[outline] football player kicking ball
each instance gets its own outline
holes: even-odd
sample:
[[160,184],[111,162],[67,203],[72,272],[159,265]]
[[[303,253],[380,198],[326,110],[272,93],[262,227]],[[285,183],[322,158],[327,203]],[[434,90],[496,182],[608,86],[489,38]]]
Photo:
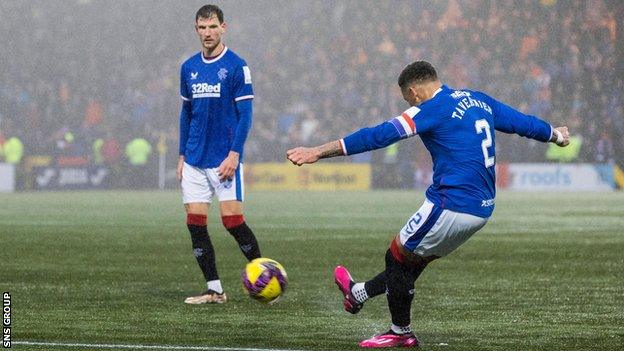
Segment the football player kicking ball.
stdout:
[[190,304],[223,303],[227,300],[216,269],[214,250],[207,229],[207,215],[209,206],[215,194],[219,200],[222,223],[237,242],[245,257],[250,261],[261,256],[259,246],[255,236],[244,220],[242,204],[243,198],[243,148],[251,124],[253,91],[250,72],[246,62],[225,46],[221,39],[226,27],[221,9],[214,5],[206,5],[197,10],[195,27],[203,49],[183,63],[181,68],[180,93],[183,102],[180,117],[180,144],[177,177],[181,184],[184,204],[187,214],[187,226],[191,236],[193,252],[207,282],[207,290],[200,295],[188,297],[185,302]]
[[355,154],[385,147],[405,138],[418,134],[431,155],[433,162],[433,184],[427,189],[425,202],[408,221],[391,243],[385,255],[385,270],[367,282],[355,283],[346,268],[339,266],[334,271],[335,281],[345,298],[344,307],[350,313],[358,313],[366,300],[386,292],[392,324],[388,331],[361,342],[360,347],[418,346],[419,342],[410,327],[410,313],[415,281],[430,262],[452,252],[486,224],[494,209],[495,189],[495,130],[511,133],[544,142],[553,142],[560,146],[568,146],[569,138],[567,127],[556,128],[534,116],[525,115],[481,92],[470,90],[456,90],[441,84],[434,67],[426,61],[417,61],[404,68],[397,81],[404,98],[411,107],[399,116],[373,127],[361,129],[341,139],[313,148],[299,147],[287,151],[287,157],[294,165],[312,164],[323,158]]

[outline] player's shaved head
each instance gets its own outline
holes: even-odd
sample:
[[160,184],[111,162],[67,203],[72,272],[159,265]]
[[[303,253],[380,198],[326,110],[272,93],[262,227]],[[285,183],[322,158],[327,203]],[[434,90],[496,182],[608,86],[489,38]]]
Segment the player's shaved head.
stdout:
[[429,62],[425,61],[416,61],[406,66],[400,74],[398,80],[398,84],[401,89],[406,89],[410,85],[414,83],[418,84],[437,81],[438,79],[437,73],[435,69]]
[[196,23],[199,18],[211,19],[210,18],[216,16],[220,23],[224,23],[224,17],[223,12],[219,7],[215,5],[209,4],[210,5],[205,5],[203,6],[197,11],[196,16]]

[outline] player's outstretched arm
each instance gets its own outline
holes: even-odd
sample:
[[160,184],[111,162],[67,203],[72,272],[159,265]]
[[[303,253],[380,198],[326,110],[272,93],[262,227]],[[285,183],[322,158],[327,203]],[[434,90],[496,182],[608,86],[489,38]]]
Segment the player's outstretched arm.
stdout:
[[349,135],[342,139],[333,141],[319,146],[310,148],[298,147],[287,151],[287,159],[296,165],[300,166],[307,163],[314,163],[323,158],[347,155],[352,155],[385,147],[394,143],[404,138],[415,134],[400,133],[395,124],[390,121],[386,121],[376,126],[363,128]]
[[567,126],[561,126],[563,127],[559,127],[553,128],[553,129],[551,137],[549,141],[554,143],[561,147],[565,147],[565,146],[569,145],[569,132]]
[[327,158],[344,155],[340,142],[341,141],[336,140],[319,146],[309,148],[307,147],[298,147],[288,150],[286,155],[288,160],[298,166],[314,163],[323,158]]

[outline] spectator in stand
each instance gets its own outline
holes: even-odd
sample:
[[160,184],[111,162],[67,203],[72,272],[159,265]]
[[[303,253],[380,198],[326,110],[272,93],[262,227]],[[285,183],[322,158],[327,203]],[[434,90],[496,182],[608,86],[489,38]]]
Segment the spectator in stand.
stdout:
[[152,153],[152,146],[145,138],[134,138],[125,146],[125,153],[130,167],[123,173],[127,176],[125,184],[133,188],[146,188],[155,186],[153,181],[154,177],[149,167],[150,156]]

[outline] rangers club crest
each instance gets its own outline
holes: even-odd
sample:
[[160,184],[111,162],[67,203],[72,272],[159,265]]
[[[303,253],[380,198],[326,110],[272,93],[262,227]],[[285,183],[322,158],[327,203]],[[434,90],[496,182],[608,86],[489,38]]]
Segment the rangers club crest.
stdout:
[[224,80],[227,76],[228,72],[227,69],[223,68],[222,68],[217,72],[219,80]]

